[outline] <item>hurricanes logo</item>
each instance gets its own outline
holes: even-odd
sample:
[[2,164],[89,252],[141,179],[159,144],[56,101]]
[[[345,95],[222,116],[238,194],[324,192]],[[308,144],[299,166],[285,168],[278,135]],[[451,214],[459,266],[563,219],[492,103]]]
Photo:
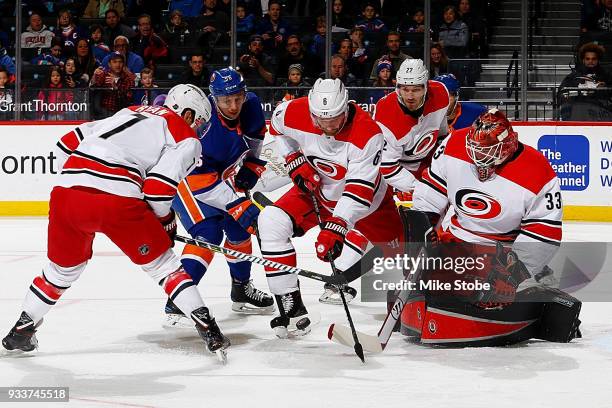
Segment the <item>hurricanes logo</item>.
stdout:
[[147,244],[143,244],[138,248],[139,252],[142,256],[144,256],[148,254],[150,250],[149,246]]
[[455,204],[457,209],[468,216],[481,219],[491,219],[497,216],[501,213],[501,204],[492,196],[486,193],[471,189],[462,189],[457,191],[455,198]]
[[429,320],[428,325],[428,329],[431,334],[435,334],[437,330],[437,324],[435,320]]
[[346,168],[338,164],[331,161],[314,156],[308,156],[307,158],[310,163],[318,170],[326,176],[335,180],[342,180],[347,172]]
[[404,153],[408,156],[415,156],[417,157],[426,155],[435,145],[437,138],[435,132],[429,132],[419,138],[413,147]]

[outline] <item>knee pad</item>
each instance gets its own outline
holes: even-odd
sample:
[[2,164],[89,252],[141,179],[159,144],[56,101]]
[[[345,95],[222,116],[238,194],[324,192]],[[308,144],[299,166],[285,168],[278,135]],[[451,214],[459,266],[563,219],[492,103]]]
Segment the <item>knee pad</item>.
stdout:
[[159,280],[159,285],[163,288],[165,292],[172,301],[185,289],[189,287],[194,285],[194,283],[190,276],[185,271],[181,266],[180,268],[172,272],[167,276],[160,281]]
[[168,249],[167,251],[151,262],[147,264],[141,265],[142,269],[156,282],[159,282],[175,271],[176,271],[180,268],[182,270],[181,262],[172,249]]
[[202,265],[205,269],[208,268],[211,262],[214,257],[214,254],[211,250],[193,245],[187,244],[184,248],[181,257],[182,260],[189,259],[197,262]]
[[87,264],[87,261],[76,266],[70,267],[62,267],[50,261],[43,269],[43,275],[46,280],[53,285],[62,288],[66,288],[70,287],[72,283],[76,281],[84,270]]

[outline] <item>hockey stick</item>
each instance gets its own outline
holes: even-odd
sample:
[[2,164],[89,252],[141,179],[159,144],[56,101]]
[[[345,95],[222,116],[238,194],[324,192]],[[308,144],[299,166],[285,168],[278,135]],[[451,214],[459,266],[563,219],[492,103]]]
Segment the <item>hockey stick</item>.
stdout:
[[269,260],[253,255],[230,249],[209,243],[198,239],[177,235],[174,240],[185,243],[208,249],[212,251],[261,265],[271,267],[282,271],[294,273],[312,279],[335,285],[343,285],[355,280],[371,270],[375,259],[382,256],[382,251],[379,247],[375,246],[362,258],[361,262],[357,263],[339,275],[334,275],[330,276]]
[[[337,285],[340,296],[349,324],[352,336],[354,343],[353,347],[356,354],[364,364],[365,360],[362,346],[359,341],[356,331],[344,293],[343,289],[341,285]],[[322,230],[323,227],[323,223],[321,218],[320,211],[317,199],[314,193],[310,191],[310,194],[313,204],[314,211],[319,225]],[[332,269],[333,275],[331,276],[335,276],[340,275],[331,256],[329,253],[328,259]]]
[[[358,332],[356,336],[362,345],[364,350],[375,353],[379,353],[384,350],[399,319],[405,304],[412,294],[413,290],[410,289],[420,276],[420,267],[412,273],[409,285],[413,285],[400,291],[392,307],[388,313],[379,331],[377,336],[369,335],[365,333]],[[331,324],[328,333],[328,338],[334,342],[347,346],[353,346],[355,341],[353,336],[350,335],[349,329],[344,326],[336,324]],[[423,257],[425,252],[425,247],[422,247],[417,257]]]

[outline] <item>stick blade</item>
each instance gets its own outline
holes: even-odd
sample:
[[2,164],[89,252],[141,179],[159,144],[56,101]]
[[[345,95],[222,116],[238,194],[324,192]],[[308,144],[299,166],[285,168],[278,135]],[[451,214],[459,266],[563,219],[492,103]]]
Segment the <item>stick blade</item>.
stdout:
[[[328,332],[328,337],[331,341],[348,347],[355,348],[355,343],[350,328],[343,325],[333,323],[330,326]],[[363,350],[373,353],[382,353],[383,348],[379,341],[377,336],[373,336],[357,331],[357,336]]]

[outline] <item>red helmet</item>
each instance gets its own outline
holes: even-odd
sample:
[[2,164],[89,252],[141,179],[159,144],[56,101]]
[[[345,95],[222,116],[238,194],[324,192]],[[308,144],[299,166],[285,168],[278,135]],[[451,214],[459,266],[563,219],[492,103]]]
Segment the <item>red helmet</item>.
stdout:
[[466,148],[468,155],[473,161],[477,168],[480,181],[485,181],[494,173],[495,167],[501,165],[510,157],[514,154],[518,147],[518,135],[512,128],[511,124],[502,112],[497,109],[493,108],[479,116],[473,124],[467,134],[466,141]]

